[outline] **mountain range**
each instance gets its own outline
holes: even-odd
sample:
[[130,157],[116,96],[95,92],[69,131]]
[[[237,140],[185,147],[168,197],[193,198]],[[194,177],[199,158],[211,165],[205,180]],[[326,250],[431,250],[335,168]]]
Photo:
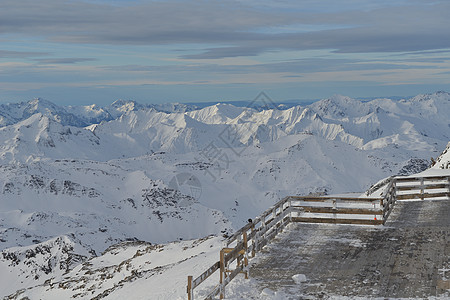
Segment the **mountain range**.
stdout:
[[[117,101],[109,106],[59,106],[43,99],[0,105],[0,185],[2,196],[0,207],[0,276],[0,295],[14,299],[29,298],[57,299],[62,295],[77,298],[119,298],[132,288],[133,281],[142,286],[138,290],[145,294],[145,280],[154,282],[156,294],[163,285],[164,277],[191,268],[200,270],[215,259],[212,250],[220,247],[222,239],[286,195],[324,194],[362,192],[381,179],[396,174],[407,175],[423,171],[431,165],[431,158],[436,160],[435,168],[445,167],[448,160],[448,151],[438,158],[450,141],[450,93],[437,92],[404,99],[377,99],[362,101],[343,96],[336,96],[306,105],[276,105],[267,110],[265,103],[244,107],[222,102],[204,107],[182,104],[144,105],[131,101]],[[161,292],[161,299],[175,299],[184,293],[184,286],[173,294]],[[173,257],[159,257],[158,250],[165,254],[178,253]]]

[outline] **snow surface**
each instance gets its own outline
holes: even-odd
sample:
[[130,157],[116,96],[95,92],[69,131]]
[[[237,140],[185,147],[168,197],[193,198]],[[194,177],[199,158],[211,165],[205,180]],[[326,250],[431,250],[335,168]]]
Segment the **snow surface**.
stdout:
[[[437,157],[449,142],[450,94],[439,92],[398,101],[379,99],[363,102],[340,95],[314,103],[306,107],[296,106],[267,110],[239,107],[224,103],[202,108],[178,104],[159,106],[141,105],[132,101],[117,101],[109,106],[60,107],[42,99],[0,106],[0,185],[2,196],[0,204],[0,297],[16,293],[16,297],[60,299],[76,295],[80,298],[101,297],[118,300],[131,293],[135,299],[144,298],[150,293],[158,295],[158,299],[185,299],[186,275],[197,276],[216,260],[222,237],[239,228],[286,195],[335,194],[363,191],[384,178],[395,174],[407,175],[421,172],[429,166],[431,157]],[[449,161],[448,151],[438,158],[436,166],[426,172],[447,172],[439,167]],[[269,290],[256,293],[264,299],[283,299]],[[182,174],[197,184],[192,186],[175,178]],[[206,293],[207,285],[198,289],[199,294]],[[212,278],[209,287],[217,282]]]

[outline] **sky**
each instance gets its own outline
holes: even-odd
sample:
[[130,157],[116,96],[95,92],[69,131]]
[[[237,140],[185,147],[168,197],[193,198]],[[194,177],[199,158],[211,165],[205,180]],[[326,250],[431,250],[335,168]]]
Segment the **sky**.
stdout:
[[450,91],[450,1],[386,0],[310,0],[292,1],[248,0],[180,1],[120,0],[0,0],[0,103],[26,101],[39,97],[63,105],[109,104],[118,99],[133,100],[143,103],[187,102],[251,100],[263,90],[276,102],[298,99],[322,99],[338,94],[354,97],[410,96],[442,90]]

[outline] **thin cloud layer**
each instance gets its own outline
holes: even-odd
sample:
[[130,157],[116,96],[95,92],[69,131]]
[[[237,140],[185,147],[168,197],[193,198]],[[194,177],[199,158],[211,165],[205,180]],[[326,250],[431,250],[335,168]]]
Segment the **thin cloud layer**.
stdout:
[[53,58],[49,59],[35,59],[33,60],[43,64],[74,64],[82,62],[86,62],[95,61],[98,59],[92,58]]
[[[171,85],[208,85],[209,99],[213,98],[214,89],[221,90],[218,85],[247,84],[248,91],[266,87],[272,77],[274,90],[292,91],[282,97],[293,97],[294,86],[323,80],[323,86],[336,86],[336,82],[348,82],[347,88],[351,91],[356,82],[384,85],[421,84],[421,73],[425,82],[431,82],[434,75],[436,83],[444,89],[450,82],[444,75],[450,70],[450,22],[447,15],[450,5],[448,1],[418,1],[396,0],[392,1],[344,0],[338,2],[329,0],[281,1],[264,0],[196,1],[187,0],[165,1],[39,0],[3,0],[0,6],[0,77],[23,88],[23,95],[40,92],[39,85],[55,87],[51,80],[62,85],[82,87],[84,77],[101,87],[130,82],[130,86]],[[180,88],[178,95],[184,95]],[[93,88],[94,84],[84,87]]]
[[[186,58],[214,58],[258,55],[262,52],[272,50],[295,50],[332,49],[337,52],[349,53],[415,51],[446,48],[450,47],[450,32],[449,19],[445,12],[450,11],[450,3],[413,4],[396,7],[379,8],[371,11],[354,11],[349,6],[347,11],[333,12],[307,12],[303,5],[289,11],[267,11],[238,2],[196,1],[141,2],[125,7],[120,7],[104,4],[75,1],[44,0],[38,1],[26,0],[22,1],[5,0],[0,11],[1,26],[0,33],[33,36],[57,42],[96,44],[160,45],[190,43],[231,45],[207,48],[203,53],[182,56]],[[338,27],[343,25],[352,27],[297,33],[263,33],[266,28],[268,32],[271,27],[294,25],[314,25],[327,24]]]
[[49,55],[49,53],[43,52],[30,52],[16,51],[0,50],[0,58],[27,58],[39,56],[44,56]]

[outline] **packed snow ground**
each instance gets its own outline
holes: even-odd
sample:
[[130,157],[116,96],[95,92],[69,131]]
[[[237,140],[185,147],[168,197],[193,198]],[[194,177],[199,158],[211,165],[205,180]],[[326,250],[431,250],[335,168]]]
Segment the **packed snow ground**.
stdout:
[[450,206],[448,199],[446,201],[434,200],[408,202],[410,201],[398,201],[385,226],[368,226],[292,223],[268,245],[250,261],[250,275],[253,280],[247,280],[242,276],[237,277],[226,289],[226,299],[394,299],[449,299],[450,293],[448,286],[450,279],[450,259],[448,245],[448,239],[450,232]]
[[[306,107],[295,106],[285,109],[256,109],[219,104],[199,109],[183,105],[145,106],[133,102],[119,101],[108,107],[60,107],[44,100],[34,100],[27,103],[2,105],[0,109],[0,151],[2,200],[0,204],[0,296],[5,296],[25,288],[16,297],[55,299],[68,296],[120,299],[120,295],[133,292],[133,298],[146,297],[150,292],[159,295],[160,299],[184,298],[187,274],[197,275],[216,260],[223,236],[241,227],[246,222],[286,195],[324,194],[363,191],[381,179],[396,174],[414,174],[429,167],[431,157],[436,158],[450,139],[450,95],[445,91],[398,101],[378,99],[363,103],[347,97],[338,96],[320,101]],[[448,155],[437,160],[436,170],[448,160]],[[116,249],[113,261],[107,249]],[[165,261],[154,258],[157,252],[165,257]],[[210,234],[217,237],[199,241]],[[129,273],[123,271],[122,265],[127,265]],[[105,266],[100,261],[110,261]]]

